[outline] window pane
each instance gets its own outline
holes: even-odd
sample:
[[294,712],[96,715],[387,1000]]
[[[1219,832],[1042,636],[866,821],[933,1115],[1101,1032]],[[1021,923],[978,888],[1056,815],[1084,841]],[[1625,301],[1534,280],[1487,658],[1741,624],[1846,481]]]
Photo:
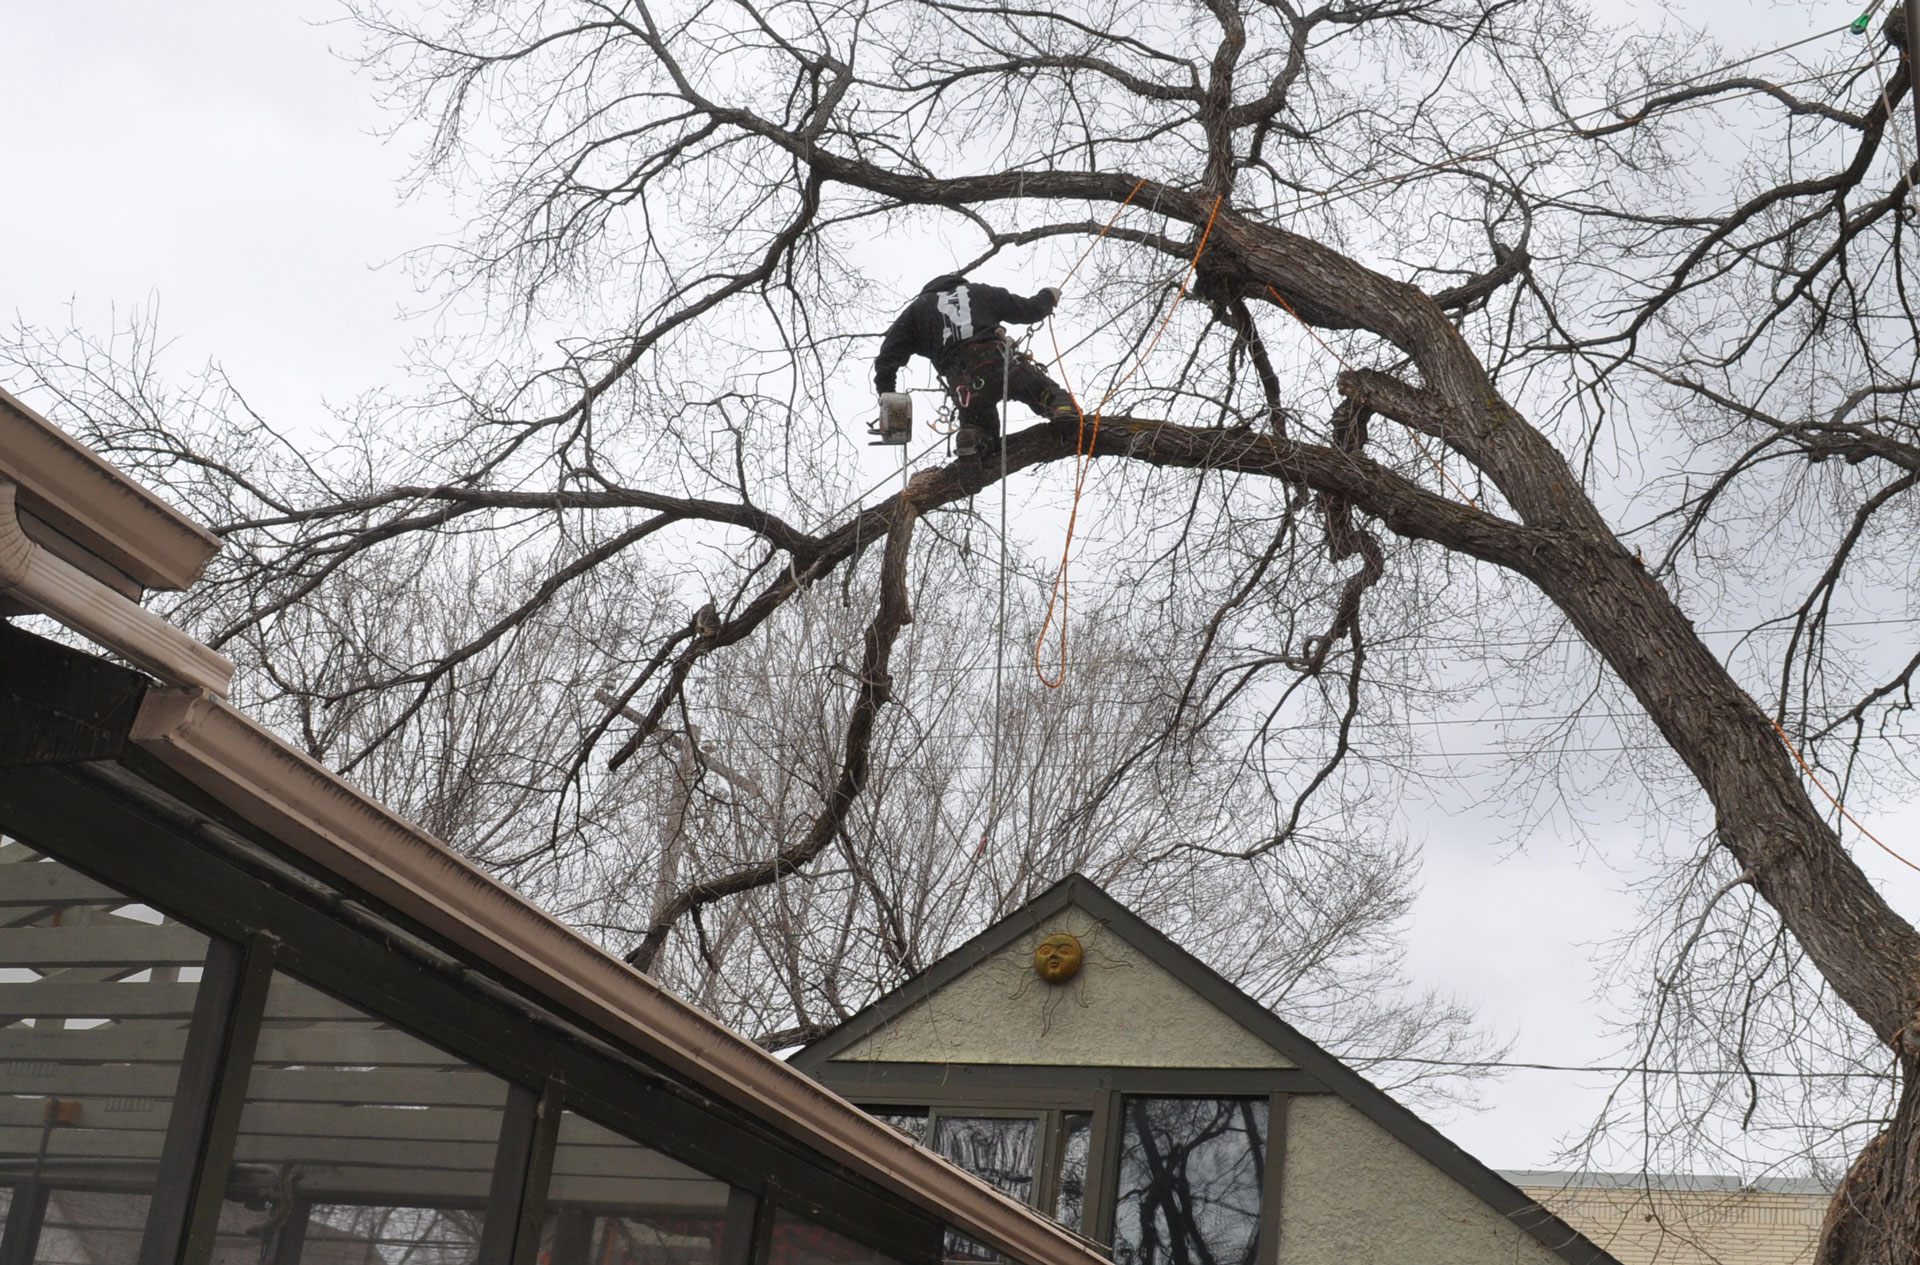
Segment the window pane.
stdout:
[[898,1265],[892,1257],[811,1222],[783,1208],[776,1208],[768,1265]]
[[36,1261],[123,1265],[135,1259],[174,1097],[208,939],[126,896],[16,842],[0,838],[0,1187],[48,1187]]
[[[1006,1118],[950,1116],[942,1114],[936,1120],[934,1150],[952,1162],[1024,1202],[1032,1204],[1038,1125],[1037,1117]],[[957,1261],[997,1261],[998,1253],[950,1229],[945,1236],[944,1258]]]
[[[569,1111],[561,1116],[540,1259],[550,1265],[718,1265],[721,1259],[732,1187]],[[739,1226],[741,1233],[751,1233],[750,1222]]]
[[477,1249],[508,1084],[381,1020],[284,974],[275,974],[269,989],[263,1026],[248,1086],[215,1256],[217,1265],[272,1261],[278,1265],[462,1265]]
[[934,1150],[943,1157],[1026,1203],[1032,1202],[1038,1120],[1033,1117],[1005,1118],[950,1116],[942,1114],[936,1122]]
[[877,1119],[908,1135],[916,1141],[924,1144],[926,1140],[928,1119],[928,1111],[924,1108],[880,1107],[868,1107],[867,1111]]
[[313,1205],[299,1247],[298,1260],[336,1265],[465,1265],[474,1259],[480,1235],[482,1217],[479,1211],[402,1206],[344,1205]]
[[1061,1154],[1054,1215],[1056,1220],[1076,1231],[1081,1230],[1085,1204],[1085,1189],[1088,1166],[1092,1118],[1089,1113],[1069,1112],[1062,1116]]
[[103,1262],[135,1262],[150,1206],[150,1195],[119,1192],[53,1190],[48,1195],[34,1257],[35,1265],[98,1265]]
[[1265,1099],[1226,1100],[1127,1098],[1123,1107],[1124,1125],[1117,1198],[1113,1255],[1118,1265],[1170,1265],[1204,1260],[1215,1265],[1252,1265],[1255,1256],[1264,1173],[1267,1106]]

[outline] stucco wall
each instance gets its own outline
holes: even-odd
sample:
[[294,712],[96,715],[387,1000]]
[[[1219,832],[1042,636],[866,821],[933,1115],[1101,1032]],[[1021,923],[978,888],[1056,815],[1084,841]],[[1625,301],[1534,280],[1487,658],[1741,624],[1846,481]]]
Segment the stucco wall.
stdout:
[[1792,1193],[1750,1190],[1710,1190],[1528,1186],[1521,1188],[1627,1265],[1805,1265],[1813,1260],[1820,1228],[1831,1196],[1825,1193]]
[[[1043,1064],[1217,1068],[1275,1068],[1292,1066],[1280,1054],[1078,908],[1049,919],[836,1057],[838,1061],[960,1062],[984,1064]],[[1085,950],[1084,965],[1076,977],[1062,986],[1045,983],[1032,970],[1032,951],[1041,939],[1060,930],[1077,935]]]
[[1280,1265],[1355,1265],[1360,1262],[1394,1262],[1406,1265],[1566,1265],[1559,1258],[1338,1097],[1301,1095],[1290,1101],[1287,1126],[1288,1143],[1283,1183]]

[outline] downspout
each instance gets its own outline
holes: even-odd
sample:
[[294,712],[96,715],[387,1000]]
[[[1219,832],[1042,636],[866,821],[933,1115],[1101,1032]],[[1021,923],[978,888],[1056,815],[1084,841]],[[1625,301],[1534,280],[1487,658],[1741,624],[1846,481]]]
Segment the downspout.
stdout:
[[153,613],[39,546],[24,533],[16,512],[16,484],[0,478],[0,593],[47,615],[77,633],[119,655],[168,684],[197,687],[225,697],[235,668],[230,661]]

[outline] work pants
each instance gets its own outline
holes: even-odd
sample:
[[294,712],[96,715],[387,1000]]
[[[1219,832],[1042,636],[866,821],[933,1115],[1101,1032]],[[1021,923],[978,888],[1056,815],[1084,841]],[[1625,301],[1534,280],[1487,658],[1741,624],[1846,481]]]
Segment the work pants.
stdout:
[[959,344],[943,355],[938,370],[959,411],[961,424],[974,426],[993,438],[1000,434],[999,408],[1004,380],[1008,398],[1028,406],[1035,414],[1055,420],[1076,421],[1078,410],[1069,392],[1054,382],[1036,360],[1013,347],[1010,341],[1002,337],[981,339]]

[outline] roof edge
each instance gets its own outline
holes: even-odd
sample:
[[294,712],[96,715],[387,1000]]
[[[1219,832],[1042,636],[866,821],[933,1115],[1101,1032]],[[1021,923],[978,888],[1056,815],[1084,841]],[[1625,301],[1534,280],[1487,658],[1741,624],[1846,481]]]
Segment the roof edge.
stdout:
[[1587,1170],[1499,1170],[1501,1176],[1519,1187],[1563,1191],[1598,1190],[1620,1190],[1662,1194],[1708,1194],[1815,1195],[1831,1198],[1839,1182],[1810,1177],[1781,1177],[1765,1176],[1751,1179],[1725,1174],[1635,1172],[1610,1172]]
[[133,742],[303,856],[361,888],[522,985],[640,1050],[687,1080],[750,1112],[798,1141],[914,1203],[941,1209],[952,1226],[1029,1265],[1110,1265],[1088,1242],[913,1142],[559,924],[429,835],[367,797],[218,698],[197,690],[154,690],[144,699],[130,735]]
[[146,589],[180,590],[192,585],[221,544],[218,538],[111,465],[74,437],[14,396],[0,388],[0,474],[19,484],[21,506],[87,555],[76,564],[101,582],[120,587],[129,579]]
[[229,660],[78,566],[43,547],[27,533],[17,512],[18,486],[0,474],[0,597],[52,618],[169,683],[193,686],[226,694],[235,668]]

